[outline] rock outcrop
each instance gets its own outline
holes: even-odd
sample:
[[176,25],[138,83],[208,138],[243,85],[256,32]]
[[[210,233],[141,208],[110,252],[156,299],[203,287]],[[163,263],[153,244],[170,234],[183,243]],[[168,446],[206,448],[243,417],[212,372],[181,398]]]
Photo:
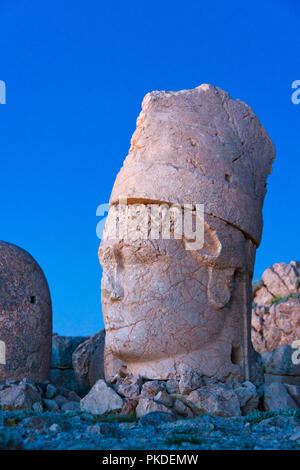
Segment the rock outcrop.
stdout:
[[300,262],[292,261],[288,264],[284,263],[277,263],[264,271],[261,282],[254,283],[253,294],[252,323],[252,340],[254,348],[261,353],[265,351],[272,351],[284,344],[292,345],[293,341],[300,341]]
[[100,379],[104,379],[104,357],[105,335],[105,330],[102,330],[88,339],[79,345],[73,353],[72,357],[72,361],[76,379],[79,386],[82,390],[88,390],[93,387],[96,382]]
[[289,393],[287,388],[283,383],[273,382],[266,386],[264,392],[264,409],[267,411],[287,410],[294,409],[298,409],[298,405]]
[[87,337],[73,337],[59,336],[57,333],[53,334],[52,349],[52,359],[50,379],[53,384],[59,387],[64,387],[75,391],[83,396],[88,392],[86,385],[77,381],[74,370],[72,360],[72,355],[78,346],[87,340]]
[[265,382],[268,384],[274,382],[278,382],[286,384],[299,385],[300,387],[300,343],[298,349],[293,348],[288,345],[281,345],[275,350],[262,353],[262,359],[265,375]]

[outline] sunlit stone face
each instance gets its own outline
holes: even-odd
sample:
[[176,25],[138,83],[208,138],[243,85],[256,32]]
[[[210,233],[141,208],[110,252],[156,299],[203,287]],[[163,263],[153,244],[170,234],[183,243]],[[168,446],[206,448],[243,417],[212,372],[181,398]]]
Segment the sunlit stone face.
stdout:
[[253,266],[253,256],[255,251],[251,242],[247,241],[242,233],[225,222],[210,216],[205,216],[204,246],[198,250],[186,250],[186,239],[161,239],[155,240],[134,238],[118,240],[115,235],[109,214],[99,252],[100,263],[103,269],[102,286],[102,306],[106,330],[106,347],[116,356],[126,364],[130,372],[137,373],[147,377],[164,379],[174,376],[179,376],[182,368],[199,370],[208,376],[215,376],[221,379],[244,376],[244,360],[245,350],[243,325],[245,321],[245,282],[249,282],[249,275],[245,266],[251,271]]
[[[269,137],[250,107],[241,101],[232,99],[229,94],[214,86],[203,84],[193,90],[167,91],[152,91],[145,96],[128,154],[114,184],[110,199],[110,210],[103,240],[100,247],[100,261],[103,267],[102,296],[103,311],[107,333],[107,357],[118,357],[132,373],[138,373],[149,378],[166,379],[173,376],[179,377],[183,368],[198,370],[210,377],[226,381],[234,377],[251,379],[251,280],[255,255],[255,247],[259,246],[262,232],[262,210],[267,181],[275,155],[275,149]],[[185,232],[183,238],[166,239],[160,238],[117,237],[111,222],[114,207],[121,204],[120,199],[126,199],[130,205],[135,203],[177,205],[181,207],[203,205],[205,216],[204,244],[190,249],[190,238]],[[115,370],[110,365],[110,358],[106,363],[106,370]],[[174,223],[174,236],[178,229]]]

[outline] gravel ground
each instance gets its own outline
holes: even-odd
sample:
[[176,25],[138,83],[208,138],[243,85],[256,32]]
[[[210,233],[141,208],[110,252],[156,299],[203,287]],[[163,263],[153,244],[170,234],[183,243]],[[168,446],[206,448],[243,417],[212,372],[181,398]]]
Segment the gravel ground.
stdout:
[[36,412],[35,411],[0,411],[0,449],[53,450],[127,450],[131,449],[156,450],[168,449],[173,450],[232,450],[236,449],[255,450],[277,449],[286,450],[300,449],[300,423],[299,412],[294,411],[270,413],[262,412],[256,412],[242,418],[229,418],[215,417],[207,415],[189,419],[179,419],[174,422],[174,417],[167,413],[157,412],[151,413],[138,420],[124,416],[118,416],[96,417],[84,412]]

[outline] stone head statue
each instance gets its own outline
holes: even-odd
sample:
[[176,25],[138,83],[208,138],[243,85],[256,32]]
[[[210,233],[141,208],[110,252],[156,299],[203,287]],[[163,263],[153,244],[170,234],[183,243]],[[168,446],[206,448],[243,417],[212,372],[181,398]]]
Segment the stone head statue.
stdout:
[[[102,286],[102,305],[106,331],[106,349],[128,367],[128,371],[152,379],[166,379],[180,376],[183,370],[192,369],[223,381],[234,379],[243,380],[251,378],[253,352],[250,339],[251,283],[256,249],[260,242],[262,230],[262,209],[267,180],[275,155],[273,144],[251,109],[245,103],[231,99],[227,93],[211,85],[202,85],[195,89],[176,92],[153,92],[146,95],[131,143],[130,151],[116,180],[110,200],[110,208],[98,256],[103,269]],[[154,234],[151,225],[156,207],[170,209],[170,236],[164,236],[163,224]],[[182,229],[189,217],[185,218],[180,231],[173,213],[181,208],[186,209],[190,217],[189,232]],[[193,239],[199,219],[201,223],[201,243]],[[119,210],[123,204],[126,200],[126,210]],[[197,210],[201,205],[202,211],[199,217]],[[116,222],[123,226],[116,230]]]
[[0,242],[0,382],[10,379],[20,380],[26,377],[36,382],[42,382],[49,378],[51,362],[52,328],[52,313],[51,300],[47,281],[40,267],[30,254],[17,246],[4,242]]

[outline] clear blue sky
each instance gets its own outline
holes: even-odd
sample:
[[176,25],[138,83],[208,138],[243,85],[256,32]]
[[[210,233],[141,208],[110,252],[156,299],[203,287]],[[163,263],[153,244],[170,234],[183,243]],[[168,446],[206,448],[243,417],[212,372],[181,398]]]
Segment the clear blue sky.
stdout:
[[0,0],[0,78],[7,84],[7,105],[0,105],[0,174],[1,226],[0,239],[17,244],[30,252],[41,265],[49,281],[54,308],[54,330],[61,334],[72,335],[92,334],[103,326],[100,301],[100,283],[101,273],[97,258],[98,240],[96,236],[96,206],[108,201],[115,177],[127,153],[143,96],[149,91],[157,89],[174,90],[194,87],[206,82],[216,85],[252,106],[275,143],[278,152],[265,203],[263,241],[257,252],[255,277],[259,279],[264,269],[275,262],[299,258],[299,153],[300,107],[291,103],[292,82],[300,78],[300,37],[299,32],[300,10],[298,0],[206,1],[139,1],[53,0],[49,1]]

